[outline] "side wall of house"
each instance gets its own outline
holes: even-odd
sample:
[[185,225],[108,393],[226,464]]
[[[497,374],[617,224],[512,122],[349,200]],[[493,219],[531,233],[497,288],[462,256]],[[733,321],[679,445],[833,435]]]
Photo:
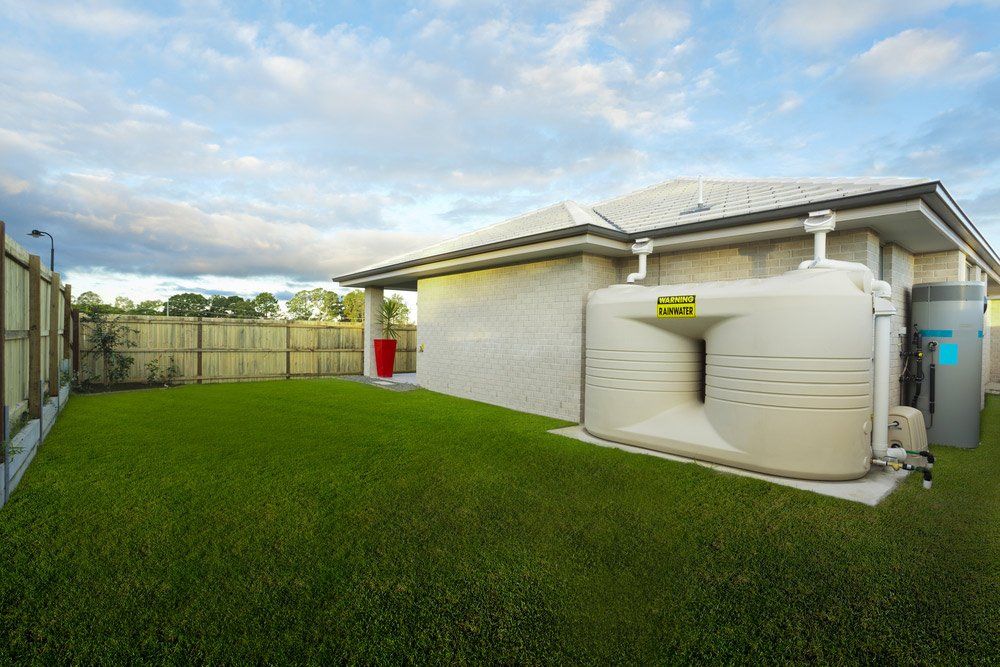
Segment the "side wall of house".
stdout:
[[[417,369],[419,383],[428,389],[529,412],[575,421],[581,420],[584,395],[585,305],[588,292],[623,280],[638,267],[635,257],[612,259],[588,255],[568,257],[424,279],[418,282],[419,315]],[[901,345],[910,320],[908,307],[912,285],[921,282],[966,279],[966,258],[958,251],[914,255],[896,244],[883,244],[871,229],[835,232],[828,237],[827,253],[830,258],[861,263],[892,285],[897,314],[893,317],[890,398],[892,406],[900,402]],[[802,234],[786,238],[649,256],[645,286],[770,277],[792,270],[813,255],[812,237]],[[984,339],[984,390],[990,376],[990,340]]]
[[569,257],[424,279],[418,282],[419,322],[417,372],[420,385],[432,390],[524,411],[575,421],[581,420],[585,300],[591,290],[614,283],[615,271],[611,259],[579,255]]

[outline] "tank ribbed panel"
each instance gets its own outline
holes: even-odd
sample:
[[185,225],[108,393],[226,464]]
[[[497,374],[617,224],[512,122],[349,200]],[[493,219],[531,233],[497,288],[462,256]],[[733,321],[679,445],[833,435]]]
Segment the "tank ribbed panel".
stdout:
[[851,409],[866,408],[871,406],[870,359],[851,359],[720,355],[708,354],[706,362],[706,397],[746,404],[793,408],[828,409]]
[[642,391],[693,393],[701,391],[703,379],[702,366],[703,355],[697,351],[662,352],[622,351],[588,349],[586,361],[586,381],[588,385],[614,389],[625,389]]

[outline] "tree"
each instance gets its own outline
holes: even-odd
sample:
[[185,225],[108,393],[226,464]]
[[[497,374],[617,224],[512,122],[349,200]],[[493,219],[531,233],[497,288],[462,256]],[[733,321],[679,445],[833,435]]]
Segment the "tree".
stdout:
[[197,317],[205,315],[209,305],[209,301],[203,295],[195,293],[184,293],[172,295],[167,301],[165,307],[166,313],[172,316],[182,316]]
[[159,315],[163,314],[164,302],[159,300],[145,300],[136,305],[132,311],[134,314],[145,315]]
[[340,297],[335,292],[321,288],[316,288],[312,290],[303,290],[298,292],[288,301],[287,308],[290,317],[294,319],[331,321],[339,318],[342,312]]
[[104,304],[100,296],[96,293],[92,291],[85,291],[75,298],[75,303],[79,311],[85,313],[108,313],[115,312],[115,308],[108,304]]
[[123,381],[128,377],[129,371],[134,362],[134,358],[121,352],[121,348],[133,348],[138,345],[132,338],[138,331],[120,323],[118,319],[99,312],[93,312],[88,315],[90,327],[87,338],[91,348],[83,354],[96,357],[101,360],[101,372],[103,384],[108,385]]
[[205,317],[238,318],[254,318],[256,313],[250,302],[239,296],[233,295],[214,295],[209,298],[207,309],[205,313]]
[[255,313],[255,317],[272,319],[277,317],[280,311],[279,304],[277,300],[273,294],[267,292],[263,292],[254,297],[250,302]]
[[129,297],[119,296],[115,298],[113,305],[115,309],[121,313],[132,313],[135,309],[135,304]]
[[85,291],[77,296],[75,299],[75,304],[82,309],[82,308],[100,305],[104,305],[100,296],[96,293],[92,291]]
[[364,292],[361,290],[354,290],[342,296],[342,317],[343,321],[360,322],[364,321]]

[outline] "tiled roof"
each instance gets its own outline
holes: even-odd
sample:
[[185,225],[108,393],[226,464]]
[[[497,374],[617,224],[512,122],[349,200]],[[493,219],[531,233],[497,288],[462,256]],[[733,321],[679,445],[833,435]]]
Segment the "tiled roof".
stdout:
[[597,227],[633,235],[687,224],[822,202],[835,206],[837,199],[932,182],[926,179],[880,178],[740,179],[702,179],[704,206],[698,207],[699,179],[677,178],[587,207],[567,201],[529,213],[360,269],[358,273],[493,244],[588,224]]

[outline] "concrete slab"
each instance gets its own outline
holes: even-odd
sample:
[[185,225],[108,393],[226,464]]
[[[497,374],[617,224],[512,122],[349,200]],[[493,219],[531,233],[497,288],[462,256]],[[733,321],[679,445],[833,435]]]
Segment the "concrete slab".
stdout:
[[419,386],[417,379],[417,375],[414,371],[413,373],[394,373],[392,377],[379,379],[395,383],[411,384],[409,385]]
[[794,479],[760,473],[656,451],[606,440],[590,435],[580,424],[548,431],[552,433],[600,446],[615,448],[627,452],[652,456],[683,463],[692,463],[724,473],[754,478],[780,485],[874,506],[888,496],[909,473],[903,471],[899,472],[873,467],[867,475],[861,479],[849,481],[823,481]]

